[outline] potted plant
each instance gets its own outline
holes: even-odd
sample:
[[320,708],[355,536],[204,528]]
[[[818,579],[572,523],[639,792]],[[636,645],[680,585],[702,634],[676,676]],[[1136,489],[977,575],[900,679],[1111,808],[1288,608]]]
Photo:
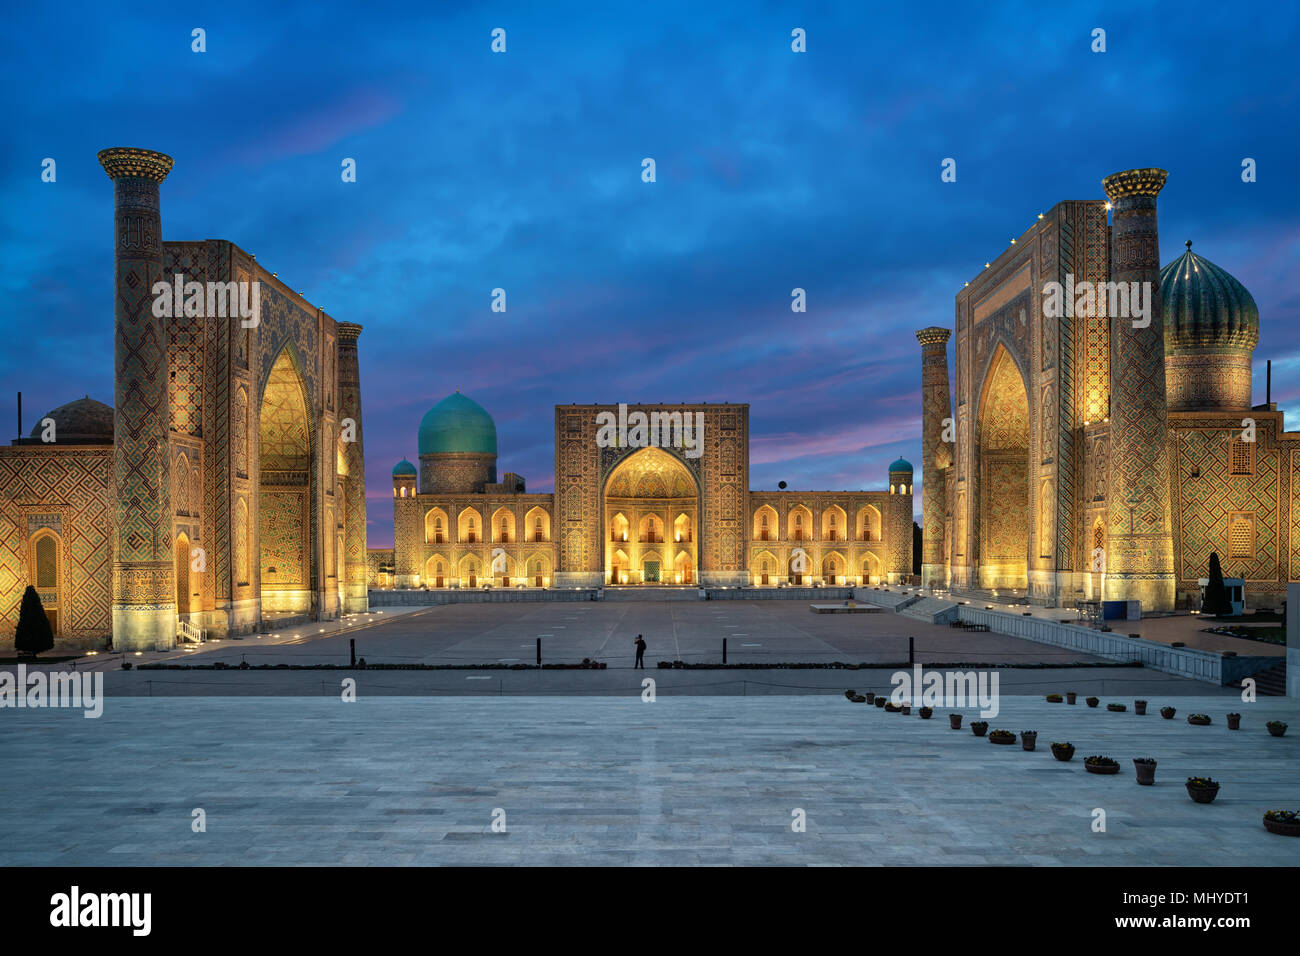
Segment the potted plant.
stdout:
[[1300,811],[1288,810],[1271,810],[1264,813],[1263,821],[1265,828],[1275,834],[1287,836],[1300,837]]
[[846,689],[844,693],[847,699],[852,700],[857,694],[856,689]]
[[910,702],[905,701],[901,704],[899,709],[903,715],[910,715],[911,709]]
[[902,708],[891,701],[886,701],[884,705],[884,710],[888,713],[898,713]]
[[1074,754],[1075,750],[1074,746],[1068,742],[1052,742],[1050,746],[1053,755],[1058,761],[1067,762],[1071,760]]
[[1071,705],[1076,704],[1077,692],[1066,692],[1067,703]]
[[874,700],[874,704],[877,708],[881,708],[885,707],[888,699],[883,696],[877,696]]
[[1004,745],[1014,744],[1016,740],[1016,735],[1008,730],[998,729],[991,732],[988,736],[990,743]]
[[963,715],[958,713],[949,713],[950,728],[956,730],[960,729],[962,723]]
[[1047,695],[1046,696],[1046,701],[1053,703],[1059,703],[1063,701],[1063,699],[1061,695],[1057,693],[1052,693]]
[[1087,704],[1090,708],[1096,708],[1099,703],[1099,697],[1091,696],[1085,699]]
[[1269,721],[1266,725],[1269,733],[1276,737],[1282,737],[1287,730],[1288,724],[1281,721]]
[[982,737],[986,734],[988,727],[988,723],[985,721],[975,721],[969,724],[974,735]]
[[866,703],[870,704],[874,704],[875,698],[876,695],[872,692],[865,693]]
[[1106,756],[1098,755],[1086,757],[1084,762],[1085,770],[1090,773],[1107,775],[1116,774],[1119,770],[1119,766],[1118,762]]
[[1209,777],[1188,777],[1186,784],[1186,790],[1195,802],[1203,804],[1212,803],[1220,789],[1220,784]]
[[1165,719],[1173,719],[1176,714],[1176,709],[1171,706],[1166,706],[1161,708],[1160,712],[1162,717]]
[[1226,717],[1228,728],[1231,730],[1239,730],[1240,727],[1241,713],[1228,713]]
[[1135,714],[1140,715],[1145,715],[1148,702],[1147,700],[1135,700],[1134,703]]
[[1036,746],[1037,731],[1022,731],[1020,737],[1023,751],[1034,751]]
[[1118,703],[1109,703],[1107,709],[1111,712],[1126,712],[1128,706]]
[[1133,762],[1135,766],[1136,777],[1138,785],[1153,785],[1157,761],[1152,758],[1134,758]]
[[921,706],[918,711],[919,717],[922,719],[929,719],[932,717],[933,709],[927,706]]
[[1208,714],[1194,713],[1187,716],[1187,722],[1192,725],[1203,726],[1207,726],[1211,724],[1211,719]]

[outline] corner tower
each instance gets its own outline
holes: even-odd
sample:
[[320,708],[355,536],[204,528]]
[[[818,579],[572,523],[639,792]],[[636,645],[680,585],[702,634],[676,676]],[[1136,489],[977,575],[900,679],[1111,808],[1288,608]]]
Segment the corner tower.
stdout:
[[112,628],[115,648],[125,650],[168,649],[175,645],[176,601],[172,547],[170,468],[168,457],[168,360],[164,329],[152,314],[153,285],[163,279],[160,221],[160,185],[173,167],[173,158],[161,153],[137,148],[111,148],[100,151],[97,157],[114,185],[114,436],[114,519]]
[[1113,208],[1110,281],[1142,284],[1151,291],[1149,324],[1128,315],[1110,315],[1110,444],[1107,513],[1107,539],[1103,592],[1108,600],[1141,600],[1144,612],[1173,610],[1175,589],[1171,521],[1164,323],[1161,288],[1156,200],[1167,178],[1166,170],[1151,168],[1123,171],[1105,178],[1102,185]]

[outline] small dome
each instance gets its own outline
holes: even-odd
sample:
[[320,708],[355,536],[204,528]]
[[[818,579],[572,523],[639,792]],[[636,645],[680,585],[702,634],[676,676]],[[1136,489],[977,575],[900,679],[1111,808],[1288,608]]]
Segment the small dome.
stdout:
[[1174,353],[1200,349],[1250,351],[1257,345],[1259,334],[1258,308],[1252,296],[1238,280],[1225,270],[1191,251],[1192,242],[1188,240],[1186,253],[1161,269],[1161,283],[1166,351]]
[[902,472],[913,473],[913,467],[911,463],[901,457],[889,465],[889,473]]
[[416,477],[418,473],[416,468],[409,460],[403,459],[392,469],[392,477]]
[[38,419],[30,434],[30,439],[41,440],[45,430],[44,419],[54,419],[55,437],[56,444],[112,444],[114,433],[114,409],[110,406],[87,397],[62,405]]
[[434,406],[422,419],[418,433],[419,455],[467,453],[497,455],[497,435],[493,419],[481,406],[459,392],[455,392]]

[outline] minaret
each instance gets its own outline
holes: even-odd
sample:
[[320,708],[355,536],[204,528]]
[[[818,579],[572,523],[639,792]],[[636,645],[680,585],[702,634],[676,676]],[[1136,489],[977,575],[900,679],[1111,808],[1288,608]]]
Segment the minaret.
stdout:
[[946,557],[943,552],[946,506],[946,470],[953,462],[952,443],[944,440],[946,428],[950,437],[955,435],[951,416],[949,379],[946,343],[951,335],[950,330],[940,327],[929,327],[915,332],[922,349],[922,423],[923,451],[922,559],[921,568],[923,588],[944,587],[946,583]]
[[115,261],[114,302],[114,376],[115,380],[114,483],[115,530],[113,562],[114,590],[112,614],[114,647],[120,650],[170,649],[175,643],[177,621],[172,542],[172,519],[168,449],[168,364],[165,331],[152,312],[154,283],[170,280],[163,276],[159,186],[173,168],[172,158],[156,151],[132,148],[109,148],[97,154],[114,187]]
[[344,443],[348,474],[344,482],[345,500],[345,528],[343,580],[343,613],[362,613],[368,610],[365,482],[360,377],[357,344],[363,326],[355,323],[341,322],[337,324],[338,346],[339,413],[343,430],[350,427],[353,440]]
[[1171,528],[1166,379],[1156,200],[1168,175],[1164,169],[1130,169],[1105,178],[1102,185],[1113,208],[1110,280],[1117,283],[1148,283],[1151,311],[1148,324],[1131,316],[1110,316],[1110,445],[1108,464],[1106,559],[1104,569],[1104,597],[1111,600],[1141,600],[1143,612],[1173,610],[1175,589]]

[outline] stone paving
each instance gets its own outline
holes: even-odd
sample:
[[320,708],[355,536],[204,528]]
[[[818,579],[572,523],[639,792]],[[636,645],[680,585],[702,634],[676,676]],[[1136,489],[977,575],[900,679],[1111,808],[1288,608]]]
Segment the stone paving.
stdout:
[[[1086,654],[996,634],[969,632],[910,619],[888,612],[858,615],[818,615],[806,601],[614,602],[502,604],[452,604],[355,619],[351,628],[320,624],[288,629],[288,633],[210,643],[195,651],[140,655],[141,662],[180,659],[258,663],[349,662],[349,639],[356,639],[357,653],[371,662],[438,664],[532,663],[536,658],[536,640],[542,639],[544,661],[577,663],[585,657],[608,662],[609,668],[632,667],[636,634],[643,634],[648,644],[646,662],[653,669],[658,660],[721,661],[724,636],[730,663],[829,662],[895,662],[908,660],[908,637],[914,637],[917,661],[1031,663],[1101,660]],[[116,655],[100,655],[100,661],[119,660]]]
[[[1300,841],[1268,834],[1259,823],[1264,809],[1300,806],[1300,702],[1276,698],[1245,705],[1233,698],[1152,697],[1149,716],[1106,711],[1005,695],[990,728],[1038,729],[1040,750],[1029,753],[949,729],[944,709],[928,722],[830,696],[607,698],[377,698],[364,696],[354,704],[331,699],[111,699],[97,721],[70,710],[0,711],[0,865],[485,864],[1216,865],[1297,865]],[[1212,775],[1224,785],[1217,802],[1206,807],[1190,801],[1181,783],[1189,775]],[[1135,755],[1158,759],[1156,787],[1137,787],[1130,762]],[[1119,776],[1085,774],[1082,757],[1105,753],[1122,762]],[[1047,744],[1067,738],[1079,749],[1071,764],[1054,761]],[[1262,725],[1274,716],[1292,723],[1287,737],[1271,738]],[[1197,708],[1213,715],[1212,727],[1189,727],[1183,717]],[[1244,713],[1242,731],[1228,731],[1223,716],[1231,708]],[[193,809],[206,811],[207,833],[190,832]],[[1094,808],[1106,810],[1106,833],[1092,832]],[[507,833],[491,831],[495,808],[505,810]],[[807,832],[792,832],[792,812],[806,812]],[[1172,722],[1153,712],[1168,702],[1180,710]]]

